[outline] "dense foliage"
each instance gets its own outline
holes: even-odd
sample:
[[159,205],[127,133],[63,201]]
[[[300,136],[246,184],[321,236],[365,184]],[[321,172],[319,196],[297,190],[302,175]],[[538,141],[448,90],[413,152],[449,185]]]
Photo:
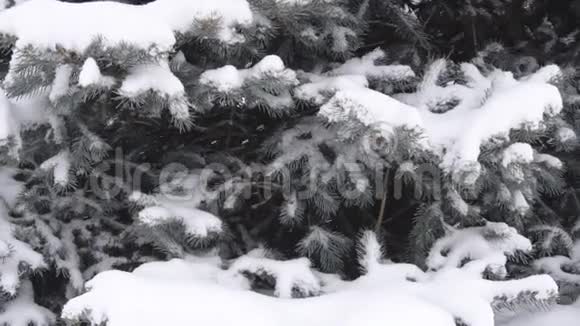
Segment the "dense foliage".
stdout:
[[[147,262],[216,254],[233,270],[259,248],[268,261],[307,258],[317,272],[336,274],[345,281],[368,274],[359,249],[368,229],[385,247],[385,258],[436,270],[432,255],[446,257],[456,244],[439,248],[437,240],[465,229],[494,244],[519,233],[531,240],[532,248],[510,248],[502,270],[476,269],[486,279],[520,278],[542,272],[551,273],[560,284],[562,302],[575,300],[580,282],[580,170],[576,134],[580,129],[577,59],[579,1],[305,0],[222,0],[198,7],[179,0],[137,1],[134,5],[114,3],[65,4],[51,0],[1,1],[0,28],[0,133],[2,166],[0,170],[0,310],[8,311],[15,302],[29,301],[32,313],[23,322],[51,323],[67,301],[83,293],[85,282],[101,272],[113,269],[130,271]],[[276,288],[271,275],[240,267],[240,273],[253,279],[253,287]],[[460,269],[481,258],[462,251],[451,267]],[[555,298],[536,298],[536,294],[513,301],[543,305]],[[52,31],[42,31],[42,24],[24,23],[23,16],[53,25]],[[124,14],[133,15],[136,25],[124,33]],[[318,293],[289,288],[290,296],[310,296]],[[20,325],[14,320],[0,318],[0,323]],[[504,306],[516,306],[510,298]]]

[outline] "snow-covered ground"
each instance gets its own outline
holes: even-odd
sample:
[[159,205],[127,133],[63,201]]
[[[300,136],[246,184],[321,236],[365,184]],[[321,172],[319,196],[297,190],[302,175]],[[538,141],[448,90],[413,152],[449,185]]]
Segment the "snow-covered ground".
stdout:
[[507,319],[503,321],[499,321],[495,324],[498,326],[574,326],[579,324],[580,320],[580,302],[576,302],[574,305],[564,305],[558,306],[547,312],[537,312],[527,313],[511,319]]
[[[494,326],[494,307],[498,307],[498,301],[516,306],[523,297],[528,296],[527,300],[540,302],[552,300],[558,288],[550,276],[540,275],[518,280],[496,282],[481,279],[481,273],[493,266],[501,272],[507,254],[528,248],[530,242],[502,223],[456,232],[439,242],[439,248],[448,246],[453,248],[448,258],[431,256],[431,272],[425,273],[414,265],[380,262],[381,249],[372,232],[367,232],[361,240],[360,262],[367,274],[354,281],[344,281],[334,275],[318,273],[310,269],[307,258],[285,261],[267,259],[262,251],[251,252],[224,267],[218,257],[176,259],[166,262],[146,263],[133,272],[111,271],[103,272],[87,283],[88,292],[69,301],[64,308],[62,316],[69,320],[87,320],[94,324],[105,322],[112,326],[175,324],[248,325],[318,326],[322,325],[345,326],[363,325],[440,326],[454,326],[458,320],[472,326]],[[271,296],[253,292],[249,275],[267,275],[275,279],[275,288]],[[575,312],[569,307],[558,307],[553,313],[537,315],[551,321],[555,318],[571,319]],[[457,259],[475,254],[474,260],[458,269]],[[528,316],[519,315],[517,319],[499,325],[505,326],[518,325]],[[486,241],[490,232],[498,236],[495,241]],[[290,298],[295,292],[307,298]],[[562,322],[559,326],[573,326]]]

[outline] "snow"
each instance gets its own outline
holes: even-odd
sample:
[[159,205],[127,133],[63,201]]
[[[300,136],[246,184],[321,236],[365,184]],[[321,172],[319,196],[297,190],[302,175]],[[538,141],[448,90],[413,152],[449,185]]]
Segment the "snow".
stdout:
[[317,105],[321,105],[330,97],[339,91],[357,90],[368,87],[368,79],[386,80],[398,82],[406,80],[415,76],[413,70],[408,66],[392,64],[393,65],[377,65],[376,61],[385,57],[385,53],[379,49],[375,50],[359,58],[353,58],[340,65],[332,70],[322,74],[306,73],[305,76],[310,81],[298,87],[295,89],[295,96],[300,99],[311,102]]
[[60,152],[56,155],[50,158],[45,161],[40,165],[40,169],[47,171],[52,170],[53,175],[54,183],[63,186],[67,186],[69,183],[69,175],[71,167],[71,162],[70,153],[66,150]]
[[398,169],[397,170],[398,174],[402,175],[405,174],[412,174],[415,172],[416,168],[415,164],[411,161],[404,161],[404,162],[400,164]]
[[[571,258],[576,260],[580,261],[580,241],[576,241],[571,251]],[[576,233],[576,232],[580,231],[580,221],[578,222],[577,222],[575,226],[572,230],[572,232]]]
[[[175,122],[187,122],[191,116],[189,111],[190,105],[186,95],[184,86],[178,78],[172,72],[166,59],[157,61],[159,62],[151,63],[141,64],[131,68],[128,75],[126,76],[118,90],[118,94],[132,102],[139,103],[140,97],[146,96],[150,93],[155,94],[165,101],[164,107],[167,107]],[[107,83],[112,83],[112,81],[104,81]]]
[[558,65],[552,64],[551,65],[547,65],[541,68],[536,72],[530,75],[523,78],[524,81],[540,83],[544,83],[553,82],[562,75],[562,72]]
[[149,91],[153,91],[163,97],[179,97],[184,96],[185,91],[182,83],[171,71],[166,61],[161,61],[157,63],[141,64],[131,69],[128,75],[123,81],[118,93],[123,97],[132,98],[140,96]]
[[238,69],[230,65],[215,69],[207,70],[200,76],[199,83],[204,86],[215,92],[228,93],[235,93],[239,94],[240,89],[247,85],[249,86],[244,90],[249,92],[250,96],[245,95],[241,97],[240,101],[252,108],[256,107],[267,106],[275,110],[269,110],[268,113],[280,116],[280,114],[286,112],[294,106],[294,102],[290,93],[291,87],[297,85],[296,73],[290,69],[286,69],[283,62],[278,56],[272,55],[268,55],[262,59],[252,67],[247,69]]
[[[212,195],[205,184],[204,176],[199,172],[193,172],[189,173],[179,173],[170,176],[166,175],[160,176],[164,181],[159,188],[159,193],[149,195],[136,191],[131,194],[129,199],[137,204],[145,207],[159,205],[187,205],[191,207],[197,207],[205,200],[209,199]],[[178,193],[173,192],[178,189]]]
[[562,127],[557,131],[556,135],[559,140],[564,143],[565,142],[575,141],[577,137],[577,136],[573,130],[567,127]]
[[345,63],[329,72],[328,75],[332,76],[345,75],[361,75],[370,78],[385,80],[404,80],[410,78],[415,77],[415,74],[409,66],[392,64],[390,65],[376,65],[376,61],[385,57],[385,53],[381,49],[376,49],[359,58],[353,58],[345,62]]
[[0,88],[0,141],[7,141],[11,137],[17,135],[19,131],[15,122],[12,113],[11,104],[5,95],[4,91]]
[[[202,189],[204,189],[203,185],[198,174],[192,173],[191,174],[183,175],[176,177],[172,181],[164,183],[160,186],[160,192],[153,195],[146,195],[139,192],[135,192],[130,196],[130,200],[141,206],[145,207],[138,214],[139,221],[145,225],[151,226],[155,226],[172,222],[180,222],[185,226],[185,230],[189,235],[199,237],[205,237],[213,233],[222,233],[222,222],[218,217],[208,212],[196,208],[207,195]],[[172,194],[172,190],[177,188],[181,189],[183,193],[176,195]]]
[[[146,274],[141,267],[132,273],[113,271],[101,273],[88,282],[89,292],[68,302],[64,307],[62,317],[73,320],[86,315],[94,325],[106,321],[109,326],[198,324],[257,326],[334,325],[339,326],[370,325],[384,325],[385,308],[389,308],[388,319],[392,321],[403,321],[406,326],[423,326],[427,320],[434,326],[454,326],[453,318],[442,310],[426,302],[408,295],[395,295],[378,291],[358,291],[340,292],[323,296],[297,300],[278,299],[234,287],[225,286],[216,281],[211,266],[200,267],[198,263],[192,262],[190,268],[185,267],[183,261],[176,260],[166,263],[157,263],[153,266],[145,264]],[[223,313],[223,307],[228,307],[228,313]],[[411,313],[421,308],[421,314]],[[110,293],[117,293],[113,298]]]
[[[437,273],[429,280],[423,294],[429,301],[440,306],[449,311],[469,325],[476,326],[494,326],[494,313],[492,307],[486,306],[486,302],[493,302],[504,299],[508,302],[518,301],[518,296],[524,291],[536,292],[535,300],[551,300],[557,295],[557,286],[549,276],[543,275],[532,276],[524,279],[498,282],[469,278],[469,274],[457,269],[451,269]],[[467,293],[474,293],[474,295],[467,295]]]
[[576,274],[567,272],[563,269],[567,266],[572,266],[576,264],[580,264],[580,261],[576,262],[569,257],[561,256],[553,256],[551,257],[547,257],[541,258],[537,260],[533,263],[534,269],[540,272],[546,273],[552,276],[556,281],[560,281],[573,284],[580,286],[580,274]]
[[4,203],[10,207],[14,207],[18,198],[19,194],[25,189],[22,183],[15,180],[13,177],[17,172],[17,170],[9,167],[2,166],[0,169],[0,197]]
[[538,163],[543,164],[551,168],[557,169],[561,169],[563,168],[563,164],[561,160],[556,157],[549,154],[535,153],[534,158],[534,162]]
[[526,238],[518,234],[517,230],[504,223],[488,222],[485,226],[479,227],[475,227],[459,230],[454,229],[448,234],[437,241],[433,246],[427,259],[426,263],[429,268],[433,270],[439,270],[443,268],[458,267],[464,262],[464,259],[475,260],[482,260],[488,266],[500,268],[497,272],[502,274],[506,271],[500,269],[506,262],[506,255],[515,255],[518,251],[525,252],[531,252],[532,248],[531,242]]
[[205,71],[200,77],[200,83],[206,85],[212,86],[221,92],[226,92],[230,91],[234,89],[238,89],[242,87],[244,80],[240,73],[233,65],[227,65],[220,68]]
[[48,96],[41,94],[39,96],[31,97],[24,97],[20,99],[10,101],[10,108],[11,114],[14,120],[19,126],[20,130],[25,129],[42,124],[48,123],[50,106]]
[[0,314],[0,325],[21,326],[27,326],[33,324],[37,326],[46,326],[53,325],[56,320],[54,314],[47,309],[34,303],[33,290],[32,285],[30,281],[25,281],[20,288],[17,297],[3,306],[4,310]]
[[17,157],[17,153],[21,146],[20,131],[39,124],[48,123],[49,117],[49,101],[48,96],[28,97],[12,101],[7,98],[3,89],[0,88],[0,142],[4,142],[12,138],[15,140],[15,148],[10,152],[12,156]]
[[277,72],[284,72],[285,68],[284,64],[281,58],[275,55],[268,55],[263,58],[256,64],[250,69],[246,72],[250,78],[260,78],[266,74]]
[[510,130],[524,126],[532,128],[539,128],[545,114],[554,114],[560,112],[562,105],[562,100],[557,88],[549,84],[529,83],[522,83],[507,88],[495,91],[481,107],[471,108],[459,107],[442,114],[437,114],[423,111],[424,124],[428,138],[433,145],[448,149],[443,157],[442,166],[448,171],[453,170],[477,161],[482,144],[494,136],[507,136]]
[[511,209],[516,212],[523,215],[524,214],[529,210],[530,206],[524,195],[521,190],[516,190],[512,192],[512,204]]
[[10,255],[12,254],[12,249],[8,243],[2,240],[0,240],[0,259],[2,259],[6,258]]
[[385,132],[392,132],[394,128],[398,127],[421,128],[422,123],[421,118],[416,109],[379,92],[368,89],[361,88],[339,91],[325,104],[320,108],[319,115],[324,116],[330,122],[346,122],[353,118],[357,119],[366,126],[373,127]]
[[115,83],[115,78],[108,76],[103,76],[94,58],[89,57],[85,61],[81,69],[78,82],[81,87],[87,87],[91,86],[107,88],[111,88]]
[[359,263],[361,267],[366,274],[370,274],[374,272],[382,259],[383,251],[382,247],[378,241],[374,232],[368,230],[363,232],[361,236],[357,247],[357,251]]
[[236,25],[249,25],[252,21],[253,16],[249,3],[245,0],[215,0],[210,2],[202,1],[174,0],[158,0],[144,6],[148,14],[159,18],[170,27],[172,31],[184,32],[189,30],[194,20],[198,20],[219,17],[221,25],[217,34],[217,38],[224,42],[231,43],[235,43],[243,41],[243,37],[239,34],[235,32]]
[[453,208],[459,213],[463,216],[467,215],[469,211],[469,206],[455,189],[450,189],[447,196],[450,203]]
[[32,0],[0,13],[0,32],[18,37],[17,48],[30,44],[40,47],[53,48],[58,44],[66,49],[82,52],[98,37],[102,38],[106,45],[114,46],[122,42],[127,42],[144,49],[155,49],[161,52],[169,52],[176,42],[174,34],[177,32],[184,33],[190,30],[195,20],[221,18],[221,23],[217,32],[217,38],[224,42],[231,43],[240,42],[244,38],[233,30],[236,25],[249,25],[252,20],[252,14],[247,0],[216,0],[209,2],[181,0],[158,0],[142,6],[136,6],[114,2],[66,3],[53,0]]
[[[374,51],[366,56],[350,60],[329,73],[334,77],[310,75],[311,82],[296,89],[296,97],[322,104],[319,114],[332,122],[345,122],[354,117],[365,125],[388,131],[397,126],[405,126],[422,132],[427,149],[439,155],[442,159],[440,166],[447,172],[465,171],[471,173],[473,182],[479,175],[480,169],[478,158],[482,145],[494,137],[508,138],[510,130],[518,128],[540,129],[545,116],[555,115],[561,111],[563,105],[561,95],[556,87],[545,82],[558,76],[557,66],[549,66],[524,80],[515,80],[511,73],[497,70],[484,77],[473,64],[463,63],[461,67],[468,81],[467,85],[453,84],[444,87],[437,85],[438,77],[446,66],[445,60],[437,60],[429,68],[415,93],[396,94],[392,97],[368,89],[360,76],[385,78],[396,74],[373,65],[374,61],[384,55],[381,51]],[[533,152],[528,144],[516,144],[506,151],[503,163],[507,164],[514,160],[533,161]],[[447,112],[435,112],[436,107],[455,100],[460,103]],[[570,136],[559,137],[569,139],[575,134],[570,130]],[[327,93],[334,95],[325,103]],[[407,70],[402,68],[402,76],[412,76],[403,72]]]
[[534,151],[530,144],[524,143],[514,143],[507,147],[503,152],[502,162],[502,166],[506,168],[511,164],[526,164],[532,162],[534,159]]
[[263,58],[251,68],[239,70],[233,66],[228,65],[215,69],[207,70],[201,75],[199,80],[200,84],[208,86],[225,93],[233,91],[242,87],[246,80],[258,80],[268,76],[281,80],[286,81],[291,84],[297,84],[295,72],[285,68],[283,61],[277,55],[268,55]]
[[288,196],[287,196],[283,206],[281,210],[280,219],[281,223],[288,225],[291,225],[298,222],[302,216],[301,217],[303,208],[298,199],[295,190]]
[[[431,250],[426,262],[432,272],[427,275],[440,280],[443,285],[445,279],[457,285],[455,290],[450,283],[430,293],[436,293],[432,300],[440,300],[450,311],[456,311],[457,316],[469,316],[463,321],[470,325],[494,325],[494,315],[481,309],[475,309],[471,306],[465,304],[465,294],[474,291],[487,301],[491,300],[494,308],[500,312],[505,308],[520,301],[518,297],[523,289],[528,289],[529,293],[537,293],[534,299],[552,303],[557,292],[557,287],[553,279],[546,275],[537,275],[522,279],[497,282],[482,280],[480,284],[475,285],[468,279],[489,271],[501,279],[506,276],[506,256],[513,256],[519,252],[528,253],[533,249],[530,241],[517,233],[515,229],[503,223],[488,222],[485,226],[468,228],[462,230],[450,229],[447,235],[437,241]],[[445,293],[445,299],[441,298],[441,293]]]
[[[459,321],[471,326],[494,326],[494,311],[529,300],[547,304],[554,301],[557,293],[557,286],[549,275],[536,275],[517,280],[497,281],[482,279],[482,273],[490,268],[505,267],[505,254],[511,254],[518,250],[531,250],[531,243],[505,224],[489,222],[486,226],[454,231],[435,246],[431,256],[447,245],[473,259],[459,268],[452,256],[446,261],[437,261],[442,269],[423,272],[416,265],[382,262],[382,251],[374,233],[370,231],[361,234],[358,251],[359,259],[365,275],[353,281],[343,281],[336,275],[313,272],[307,258],[279,261],[265,258],[263,250],[257,250],[225,264],[216,256],[196,257],[144,264],[131,273],[118,271],[107,271],[99,274],[87,283],[88,292],[69,301],[63,309],[62,316],[66,321],[87,320],[94,326],[105,322],[110,326],[143,326],[165,324],[196,324],[258,326],[274,325],[287,326],[317,326],[321,325],[348,326],[360,325],[453,326]],[[253,275],[258,277],[266,275],[275,279],[274,290],[278,298],[252,291]],[[298,288],[312,296],[300,299],[289,299]],[[228,307],[228,314],[223,313],[223,306]]]
[[328,98],[328,94],[334,94],[339,91],[344,90],[348,90],[368,87],[368,82],[365,76],[359,75],[347,75],[332,77],[322,77],[315,75],[311,75],[311,82],[302,85],[296,88],[294,95],[298,98],[305,101],[309,101],[316,105],[322,105]]
[[319,294],[321,289],[320,281],[315,277],[310,268],[310,261],[306,258],[301,258],[284,261],[253,257],[249,254],[239,258],[232,264],[228,270],[229,277],[235,278],[237,274],[249,273],[258,275],[265,274],[274,278],[276,282],[275,284],[274,295],[281,298],[293,298],[293,291],[300,291],[302,294],[310,296]]
[[66,95],[69,91],[70,79],[73,72],[73,67],[67,63],[63,65],[59,65],[56,69],[55,74],[55,78],[53,82],[49,96],[50,101],[54,103],[62,97]]
[[2,11],[8,8],[9,7],[20,4],[29,0],[0,0],[0,11]]
[[580,301],[578,301],[573,305],[560,305],[549,311],[523,314],[508,321],[498,323],[497,326],[577,326],[580,319]]
[[[435,82],[446,63],[442,60],[435,62],[427,72],[425,77],[416,93],[395,95],[396,98],[417,108],[422,118],[424,132],[431,145],[443,158],[441,165],[446,171],[457,171],[476,167],[481,145],[495,136],[507,137],[511,129],[524,127],[532,129],[540,128],[545,114],[552,115],[559,113],[562,108],[562,99],[557,88],[550,84],[539,82],[542,78],[532,76],[526,81],[516,81],[509,72],[495,71],[487,77],[482,76],[475,66],[465,63],[461,67],[469,81],[467,86],[454,84],[446,87],[437,86]],[[433,104],[447,101],[455,98],[461,101],[456,107],[444,113],[434,113],[429,109]]]
[[[277,262],[248,256],[244,256],[225,270],[221,270],[219,262],[207,258],[188,260],[175,259],[164,263],[149,263],[141,266],[132,273],[117,271],[109,271],[101,273],[87,283],[88,292],[69,301],[63,309],[62,317],[68,320],[87,319],[94,325],[107,321],[107,325],[116,326],[174,324],[249,325],[313,326],[324,325],[347,326],[361,325],[454,326],[456,317],[473,326],[493,326],[493,312],[490,304],[495,298],[502,297],[509,301],[514,299],[525,290],[536,292],[536,299],[546,299],[554,295],[557,288],[551,278],[546,276],[535,276],[521,280],[501,282],[483,280],[459,269],[451,268],[436,274],[424,274],[416,266],[405,264],[379,264],[366,275],[352,282],[346,282],[327,276],[332,290],[315,297],[291,300],[263,295],[249,290],[247,282],[240,279],[240,271],[259,272],[263,270],[273,271],[287,289],[292,280],[302,280],[313,286],[318,283],[306,268],[307,260],[296,265],[297,261]],[[228,314],[223,313],[223,306],[228,306]],[[409,275],[416,276],[414,281],[409,279]]]
[[148,207],[140,211],[138,215],[139,221],[149,226],[154,226],[171,222],[176,221],[183,223],[186,231],[190,235],[200,237],[206,237],[211,233],[220,233],[222,230],[222,223],[220,219],[214,215],[198,209],[179,205],[166,205],[164,206],[156,206]]
[[[0,201],[0,238],[6,246],[10,248],[11,254],[7,257],[0,259],[0,289],[12,295],[16,294],[19,287],[21,286],[20,281],[20,264],[27,264],[32,270],[45,267],[42,255],[34,251],[25,243],[14,238],[12,226],[8,220],[9,216],[8,211],[11,207],[6,205],[14,205],[16,198],[23,186],[12,179],[14,171],[6,168],[0,168],[0,181],[6,181],[2,185],[0,194],[4,200]],[[0,319],[2,318],[2,314],[0,314]]]

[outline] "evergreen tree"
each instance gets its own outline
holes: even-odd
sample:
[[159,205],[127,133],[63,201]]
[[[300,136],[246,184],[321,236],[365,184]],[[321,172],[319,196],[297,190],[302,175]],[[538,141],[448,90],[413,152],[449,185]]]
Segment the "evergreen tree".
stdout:
[[[559,35],[570,29],[570,18],[554,19],[554,10],[539,18],[538,8],[553,7],[540,1],[444,3],[440,1],[217,0],[212,2],[164,0],[142,3],[103,2],[69,3],[52,0],[31,0],[0,12],[0,78],[1,149],[0,260],[0,325],[53,324],[61,312],[67,322],[123,324],[124,316],[104,314],[113,288],[150,294],[146,280],[161,281],[160,293],[175,287],[166,278],[177,277],[197,291],[210,283],[221,290],[250,290],[282,298],[321,296],[357,289],[363,292],[384,281],[383,291],[413,297],[411,304],[440,311],[441,325],[493,325],[493,312],[551,305],[556,299],[556,286],[550,277],[529,273],[548,272],[561,284],[578,284],[560,276],[576,275],[578,206],[574,173],[577,123],[575,71],[550,58],[555,51],[572,51],[573,31],[565,41]],[[507,35],[504,46],[491,42],[505,24],[485,31],[481,24],[506,20],[513,11],[526,20],[527,36]],[[474,300],[433,304],[442,290],[460,291],[468,285]],[[427,57],[451,52],[464,63]],[[298,323],[309,311],[298,309],[296,317],[281,314]],[[199,323],[201,319],[177,319],[178,323]],[[285,303],[275,303],[272,311],[286,310]],[[92,279],[93,290],[85,293],[85,282]],[[381,293],[376,299],[395,301]]]
[[[2,102],[4,162],[17,168],[17,176],[23,190],[19,200],[6,208],[6,223],[17,223],[18,233],[29,244],[23,250],[33,249],[44,255],[44,262],[19,256],[21,251],[14,251],[10,233],[5,234],[3,255],[14,261],[9,275],[19,274],[23,281],[29,277],[14,270],[20,259],[33,270],[46,266],[50,285],[38,280],[42,291],[54,291],[40,298],[43,304],[57,310],[64,300],[80,293],[84,282],[102,270],[131,267],[152,259],[152,255],[178,256],[190,249],[206,248],[216,232],[206,232],[203,220],[213,225],[213,231],[221,231],[219,219],[196,208],[199,204],[218,214],[222,208],[201,202],[185,202],[186,207],[166,207],[163,203],[138,201],[139,193],[182,191],[159,180],[179,179],[179,172],[163,169],[169,163],[184,162],[190,170],[214,163],[235,162],[252,155],[252,150],[271,128],[259,127],[266,122],[292,116],[295,109],[289,90],[298,83],[294,72],[285,68],[280,57],[263,53],[278,53],[292,64],[314,63],[348,57],[357,44],[359,29],[353,15],[339,4],[315,1],[302,3],[267,1],[220,1],[214,4],[201,5],[194,2],[165,0],[138,6],[107,2],[69,4],[46,0],[26,2],[3,12],[0,25],[3,48],[11,51],[9,70],[3,80]],[[241,183],[215,175],[212,180],[218,188],[247,187]],[[12,278],[2,289],[8,301],[16,294],[20,281]],[[148,211],[172,218],[167,224],[154,215],[148,221],[142,207],[149,207]],[[183,222],[190,218],[199,219],[202,225],[193,226]],[[127,31],[125,21],[132,18],[134,26]]]

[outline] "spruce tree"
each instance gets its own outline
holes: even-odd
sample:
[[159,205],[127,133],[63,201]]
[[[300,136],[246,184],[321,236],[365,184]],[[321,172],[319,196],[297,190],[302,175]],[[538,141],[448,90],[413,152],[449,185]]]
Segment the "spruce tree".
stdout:
[[[2,48],[11,53],[9,69],[3,80],[1,106],[3,117],[3,161],[12,168],[5,170],[6,179],[17,178],[18,201],[8,201],[3,218],[16,229],[3,236],[3,257],[10,269],[2,276],[13,275],[1,286],[6,298],[2,305],[9,305],[21,285],[26,287],[26,297],[30,299],[29,273],[18,272],[21,264],[31,271],[43,269],[48,285],[40,277],[36,282],[43,292],[50,292],[40,298],[43,304],[56,310],[65,300],[79,294],[85,281],[101,271],[113,268],[131,268],[160,255],[172,257],[207,247],[213,242],[216,231],[222,231],[220,220],[209,212],[220,213],[223,208],[206,202],[184,202],[185,207],[167,208],[147,194],[159,192],[181,196],[184,191],[160,181],[179,180],[180,171],[165,167],[169,163],[184,162],[189,170],[216,163],[232,164],[252,156],[252,151],[272,128],[264,123],[294,116],[296,109],[289,90],[299,83],[294,71],[286,69],[280,55],[290,64],[313,64],[348,57],[357,44],[360,31],[355,17],[341,5],[328,2],[224,1],[203,5],[195,2],[163,0],[140,6],[109,2],[75,4],[44,0],[34,0],[2,12],[0,31]],[[211,178],[218,189],[243,189],[246,184],[216,175]],[[38,254],[23,256],[22,250],[34,250],[45,257],[40,262]],[[14,246],[13,235],[29,244]],[[186,223],[189,218],[200,219],[196,226]],[[132,19],[132,27],[126,25],[126,19]],[[148,220],[146,212],[155,212]]]
[[[562,44],[570,51],[570,42],[536,38],[517,45],[490,43],[501,26],[481,33],[481,24],[502,18],[520,6],[499,1],[444,4],[436,1],[219,0],[215,1],[158,0],[145,3],[101,2],[71,3],[52,0],[30,0],[0,12],[0,124],[1,158],[0,256],[0,325],[54,324],[60,314],[65,322],[120,325],[137,320],[109,311],[114,287],[122,288],[121,298],[151,294],[151,285],[165,295],[179,287],[202,293],[208,283],[225,300],[234,289],[245,306],[255,298],[249,290],[277,298],[316,297],[308,300],[324,310],[333,294],[346,299],[351,291],[376,295],[375,305],[398,300],[384,295],[392,290],[415,306],[433,310],[441,325],[493,325],[493,312],[550,306],[556,299],[556,284],[544,272],[566,286],[577,284],[560,278],[576,274],[578,205],[573,170],[577,129],[575,70],[545,59]],[[296,309],[296,316],[287,313],[294,303],[265,300],[288,321],[305,322],[309,309]],[[468,285],[471,300],[435,302],[443,291],[461,292]],[[540,46],[545,54],[534,57],[517,52]],[[194,319],[177,314],[176,323],[198,323],[209,320]],[[146,314],[139,316],[144,324],[165,319]],[[434,54],[449,54],[466,62],[432,58]],[[536,6],[521,15],[538,19]],[[267,316],[260,322],[282,322],[279,316]],[[555,29],[567,29],[569,20],[561,19]],[[452,35],[469,26],[474,34]],[[536,34],[545,30],[530,20]],[[386,287],[371,291],[379,283]]]

